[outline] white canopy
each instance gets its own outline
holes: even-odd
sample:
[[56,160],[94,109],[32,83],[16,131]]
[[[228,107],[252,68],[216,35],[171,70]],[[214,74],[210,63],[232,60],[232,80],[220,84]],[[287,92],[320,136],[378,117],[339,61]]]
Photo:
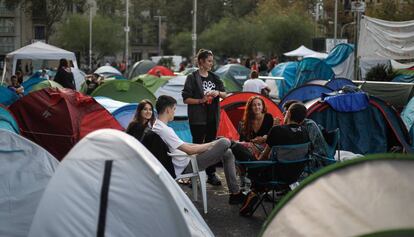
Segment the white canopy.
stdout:
[[58,165],[58,161],[48,152],[36,144],[10,131],[0,129],[0,190],[0,236],[20,237],[27,236],[37,207],[43,193],[49,181]]
[[284,54],[285,56],[294,57],[305,57],[305,56],[318,53],[318,52],[312,50],[302,45],[300,47],[295,50],[285,53]]
[[96,73],[104,76],[115,75],[122,75],[122,73],[115,68],[111,66],[102,66],[98,68],[94,73]]
[[305,180],[303,184],[295,189],[291,195],[282,201],[283,205],[276,208],[267,222],[263,236],[346,236],[359,236],[382,231],[401,229],[414,229],[414,212],[413,203],[414,187],[411,183],[414,179],[414,157],[400,156],[398,157],[394,154],[385,154],[380,157],[371,159],[361,158],[345,162],[333,170],[326,170]]
[[358,42],[358,56],[362,58],[375,59],[385,58],[386,59],[414,59],[414,20],[410,21],[396,22],[382,20],[365,16],[364,15],[361,21],[360,34]]
[[315,53],[303,56],[305,57],[303,58],[313,57],[311,58],[326,59],[328,56],[328,54],[324,53],[315,52]]
[[102,129],[89,134],[74,146],[61,163],[48,185],[40,202],[30,229],[29,236],[53,237],[58,236],[97,236],[98,231],[103,236],[121,236],[125,237],[134,236],[214,236],[190,200],[157,159],[135,138],[123,132],[109,129]]
[[187,117],[187,104],[184,104],[183,99],[181,95],[182,90],[183,90],[186,79],[187,76],[177,76],[167,81],[167,83],[162,86],[155,91],[155,95],[157,98],[161,95],[168,95],[174,97],[177,101],[177,106],[175,114],[176,117]]

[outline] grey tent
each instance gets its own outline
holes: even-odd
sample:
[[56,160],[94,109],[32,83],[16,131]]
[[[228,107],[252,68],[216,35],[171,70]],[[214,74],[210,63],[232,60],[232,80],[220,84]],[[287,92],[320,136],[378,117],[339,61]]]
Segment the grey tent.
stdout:
[[15,133],[4,129],[0,129],[0,219],[0,236],[14,237],[27,236],[34,215],[42,195],[49,181],[58,165],[58,161],[49,153],[45,149]]
[[414,206],[412,202],[414,195],[414,187],[412,183],[414,179],[414,157],[389,153],[351,160],[324,168],[317,173],[307,178],[295,189],[280,201],[266,222],[262,231],[263,236],[356,236],[379,232],[383,231],[414,228]]

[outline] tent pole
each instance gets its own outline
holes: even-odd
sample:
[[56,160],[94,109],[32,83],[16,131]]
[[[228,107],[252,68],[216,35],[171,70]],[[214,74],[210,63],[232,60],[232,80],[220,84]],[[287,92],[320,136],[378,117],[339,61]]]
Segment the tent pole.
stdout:
[[6,71],[7,66],[6,68],[7,64],[6,59],[5,57],[3,70],[1,84],[0,85],[3,85]]

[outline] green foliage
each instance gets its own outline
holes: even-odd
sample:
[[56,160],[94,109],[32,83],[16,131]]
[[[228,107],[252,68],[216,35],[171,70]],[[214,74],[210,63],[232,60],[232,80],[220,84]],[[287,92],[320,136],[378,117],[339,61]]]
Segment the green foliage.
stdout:
[[160,65],[170,69],[174,67],[175,66],[172,58],[161,58],[158,63],[158,65]]
[[367,9],[366,15],[384,20],[395,21],[406,21],[414,19],[414,0],[407,0],[406,3],[403,3],[399,0],[383,0],[381,5],[376,5],[368,4]]
[[178,55],[187,55],[187,56],[192,54],[192,47],[191,32],[187,32],[181,32],[176,35],[171,37],[170,46],[169,44],[170,49]]
[[[123,41],[119,39],[123,37],[122,25],[116,21],[107,17],[98,15],[93,18],[92,42],[94,55],[99,58],[105,55],[113,55],[116,53],[121,51],[123,46]],[[55,44],[66,49],[78,52],[80,52],[85,55],[88,55],[89,45],[89,20],[88,16],[80,15],[73,15],[64,22],[59,25],[56,33],[51,40]]]
[[366,76],[366,80],[369,81],[384,81],[388,82],[393,80],[397,74],[393,71],[391,67],[387,67],[387,66],[382,64],[378,64],[378,65],[372,68],[367,72]]

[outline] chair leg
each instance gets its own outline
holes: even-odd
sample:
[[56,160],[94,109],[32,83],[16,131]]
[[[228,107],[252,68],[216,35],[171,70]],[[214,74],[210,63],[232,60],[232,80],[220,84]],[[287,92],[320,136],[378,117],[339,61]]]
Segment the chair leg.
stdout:
[[199,173],[200,181],[200,186],[202,194],[203,205],[204,209],[204,213],[207,214],[207,197],[206,184],[207,176],[206,178],[206,173],[204,171]]
[[197,177],[191,177],[192,186],[193,194],[193,200],[196,201],[198,200],[198,190]]

